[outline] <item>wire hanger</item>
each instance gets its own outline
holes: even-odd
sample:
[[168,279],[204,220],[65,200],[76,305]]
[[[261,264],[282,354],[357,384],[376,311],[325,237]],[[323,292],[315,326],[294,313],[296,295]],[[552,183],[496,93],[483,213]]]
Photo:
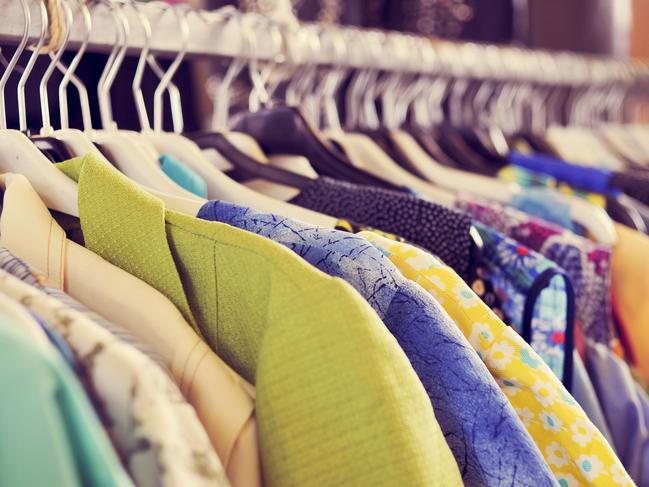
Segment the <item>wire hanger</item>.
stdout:
[[155,149],[136,132],[119,130],[113,118],[111,97],[110,93],[112,85],[121,66],[128,47],[128,40],[130,29],[121,3],[104,0],[103,3],[108,5],[115,23],[117,36],[117,41],[111,52],[98,84],[98,94],[102,126],[102,130],[93,131],[92,136],[93,140],[117,167],[127,176],[136,182],[148,187],[170,195],[192,200],[201,200],[196,195],[180,187],[164,174],[160,167]]
[[[49,208],[74,216],[78,216],[77,194],[76,184],[56,169],[23,132],[27,127],[24,93],[25,86],[34,64],[44,44],[47,32],[48,16],[47,10],[44,0],[40,0],[38,4],[41,16],[40,36],[35,48],[20,78],[17,89],[18,99],[20,130],[0,129],[0,171],[6,173],[15,173],[24,174]],[[25,48],[31,25],[31,16],[27,2],[21,1],[25,25],[22,38],[10,63],[15,69],[16,63]],[[2,88],[3,93],[11,71],[4,73]]]
[[[202,131],[187,136],[203,150],[213,150],[236,168],[240,178],[248,180],[255,179],[292,188],[303,188],[310,184],[310,178],[267,164],[268,161],[256,142],[249,135],[220,131]],[[252,106],[262,103],[267,103],[269,96],[264,85],[268,75],[257,72],[257,66],[250,67],[252,77],[257,79],[249,99]],[[238,73],[243,69],[245,62],[241,58],[234,60],[225,74],[223,82],[218,87],[219,93],[223,93],[224,89],[228,89]],[[254,49],[252,32],[246,28],[244,38],[249,56],[254,56]],[[228,109],[223,107],[222,99],[216,96],[214,111],[227,114]],[[221,115],[213,117],[219,121]]]
[[[160,154],[169,154],[185,164],[204,178],[207,184],[209,197],[232,202],[306,221],[316,225],[332,228],[337,224],[334,218],[274,199],[253,190],[234,181],[216,168],[197,145],[191,140],[178,133],[171,133],[160,130],[143,130],[142,136],[152,143]],[[160,76],[162,72],[154,68],[154,72],[161,77],[162,88],[159,93],[169,90],[172,103],[172,111],[175,103],[179,105],[179,99],[172,95],[177,89],[172,80],[172,76]],[[176,110],[182,119],[182,107],[177,105]],[[174,124],[175,130],[182,130],[183,124]],[[238,64],[230,73],[233,80],[236,75],[233,70],[238,68]],[[140,61],[144,58],[145,52],[140,52]],[[219,16],[217,20],[222,21],[223,17]],[[156,60],[152,59],[152,68]]]

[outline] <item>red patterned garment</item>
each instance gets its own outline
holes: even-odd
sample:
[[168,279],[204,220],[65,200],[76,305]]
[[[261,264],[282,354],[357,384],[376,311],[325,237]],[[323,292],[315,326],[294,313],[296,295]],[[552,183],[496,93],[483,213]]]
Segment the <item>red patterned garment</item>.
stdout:
[[610,249],[573,233],[558,226],[499,203],[476,199],[467,195],[461,195],[456,206],[470,215],[473,219],[497,230],[545,256],[563,268],[572,282],[576,297],[576,320],[585,336],[598,342],[619,346],[612,322],[610,291],[610,265],[611,253]]

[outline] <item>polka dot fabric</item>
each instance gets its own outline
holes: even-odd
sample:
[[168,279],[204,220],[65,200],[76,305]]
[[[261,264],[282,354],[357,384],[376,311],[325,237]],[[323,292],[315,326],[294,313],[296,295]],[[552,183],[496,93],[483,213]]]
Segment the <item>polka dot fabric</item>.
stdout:
[[346,219],[403,237],[408,241],[433,253],[464,278],[468,277],[472,239],[470,235],[471,219],[462,213],[449,209],[435,203],[407,194],[385,189],[352,184],[322,177],[315,180],[297,196],[291,200],[291,203],[332,216]]

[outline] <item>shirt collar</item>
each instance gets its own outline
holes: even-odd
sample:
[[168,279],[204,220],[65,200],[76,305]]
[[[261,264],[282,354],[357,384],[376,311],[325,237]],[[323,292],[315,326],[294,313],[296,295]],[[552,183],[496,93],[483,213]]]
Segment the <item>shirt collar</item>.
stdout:
[[0,177],[4,183],[5,189],[2,212],[0,216],[0,245],[5,247],[17,256],[30,263],[34,270],[45,277],[45,285],[64,290],[65,248],[66,235],[64,231],[52,217],[41,199],[24,176],[16,174],[5,174]]
[[57,168],[79,184],[79,213],[86,246],[110,262],[146,282],[166,295],[176,306],[195,330],[200,331],[189,305],[167,238],[165,223],[165,208],[163,202],[140,188],[114,168],[98,159],[94,154],[88,155],[57,164]]

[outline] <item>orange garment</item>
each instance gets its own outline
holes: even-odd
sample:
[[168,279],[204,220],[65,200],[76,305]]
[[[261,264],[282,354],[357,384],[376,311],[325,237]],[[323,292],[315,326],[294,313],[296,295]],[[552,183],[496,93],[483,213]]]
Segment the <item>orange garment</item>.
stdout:
[[613,309],[615,316],[621,327],[621,331],[628,347],[627,354],[642,375],[645,381],[649,381],[649,236],[621,225],[615,224],[618,235],[618,241],[613,250],[611,262],[611,286],[613,301]]

